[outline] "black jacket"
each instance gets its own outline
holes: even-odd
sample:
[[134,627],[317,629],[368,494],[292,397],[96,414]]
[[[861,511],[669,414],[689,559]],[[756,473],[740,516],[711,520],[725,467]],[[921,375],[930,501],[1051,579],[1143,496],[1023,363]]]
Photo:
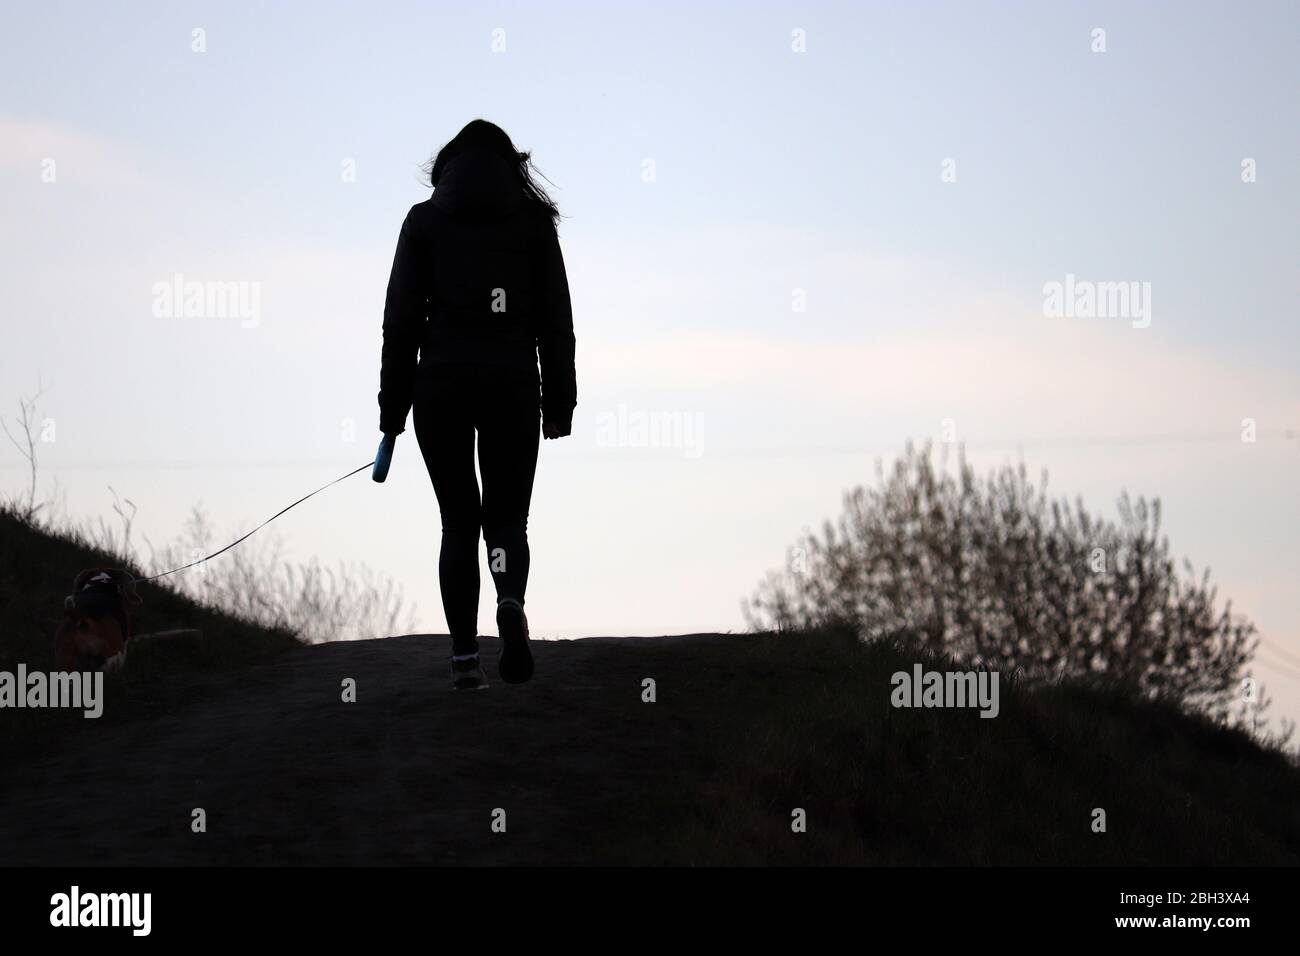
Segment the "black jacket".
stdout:
[[470,149],[449,161],[430,200],[412,206],[402,226],[390,277],[384,313],[379,399],[381,432],[392,434],[403,432],[417,376],[436,375],[439,365],[454,364],[490,366],[510,375],[525,374],[540,382],[543,418],[569,427],[576,402],[575,340],[566,270],[553,221],[545,207],[526,198],[505,161],[490,153]]

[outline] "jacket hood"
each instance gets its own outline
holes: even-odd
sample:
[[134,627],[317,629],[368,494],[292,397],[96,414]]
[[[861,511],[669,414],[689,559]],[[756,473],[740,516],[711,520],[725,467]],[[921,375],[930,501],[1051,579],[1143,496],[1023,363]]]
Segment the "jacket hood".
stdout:
[[470,148],[448,160],[432,196],[431,202],[441,210],[459,218],[480,219],[499,219],[510,213],[524,201],[524,195],[515,172],[505,160],[496,153],[484,149]]

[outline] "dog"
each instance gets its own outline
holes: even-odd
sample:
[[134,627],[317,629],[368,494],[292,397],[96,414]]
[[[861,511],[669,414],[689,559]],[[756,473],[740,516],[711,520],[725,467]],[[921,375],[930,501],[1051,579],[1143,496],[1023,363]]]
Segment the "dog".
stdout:
[[125,658],[127,645],[131,637],[131,605],[143,603],[136,592],[134,576],[122,569],[96,568],[80,572],[74,580],[71,593],[64,600],[64,616],[55,634],[54,646],[57,669],[63,672],[111,669],[120,666]]

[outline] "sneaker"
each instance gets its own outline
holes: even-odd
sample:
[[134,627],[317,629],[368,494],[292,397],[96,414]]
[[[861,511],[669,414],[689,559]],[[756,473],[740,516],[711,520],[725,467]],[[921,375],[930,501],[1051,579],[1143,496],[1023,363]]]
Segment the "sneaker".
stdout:
[[477,654],[471,658],[451,661],[451,678],[454,690],[473,690],[486,689],[489,685]]
[[532,677],[534,672],[534,663],[529,644],[529,635],[527,619],[521,603],[513,598],[504,598],[499,602],[496,615],[501,646],[498,662],[499,676],[507,683],[525,683]]

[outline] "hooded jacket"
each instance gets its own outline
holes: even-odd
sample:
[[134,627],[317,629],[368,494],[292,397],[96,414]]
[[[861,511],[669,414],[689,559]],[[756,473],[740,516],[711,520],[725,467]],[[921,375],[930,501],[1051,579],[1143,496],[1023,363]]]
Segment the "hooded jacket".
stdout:
[[488,150],[469,148],[447,161],[431,198],[412,207],[403,222],[391,271],[384,312],[379,400],[381,432],[396,435],[404,430],[417,376],[436,376],[439,366],[450,364],[491,367],[506,375],[525,375],[540,384],[543,419],[569,427],[576,402],[575,341],[567,276],[556,231],[548,210],[525,196],[508,162]]

